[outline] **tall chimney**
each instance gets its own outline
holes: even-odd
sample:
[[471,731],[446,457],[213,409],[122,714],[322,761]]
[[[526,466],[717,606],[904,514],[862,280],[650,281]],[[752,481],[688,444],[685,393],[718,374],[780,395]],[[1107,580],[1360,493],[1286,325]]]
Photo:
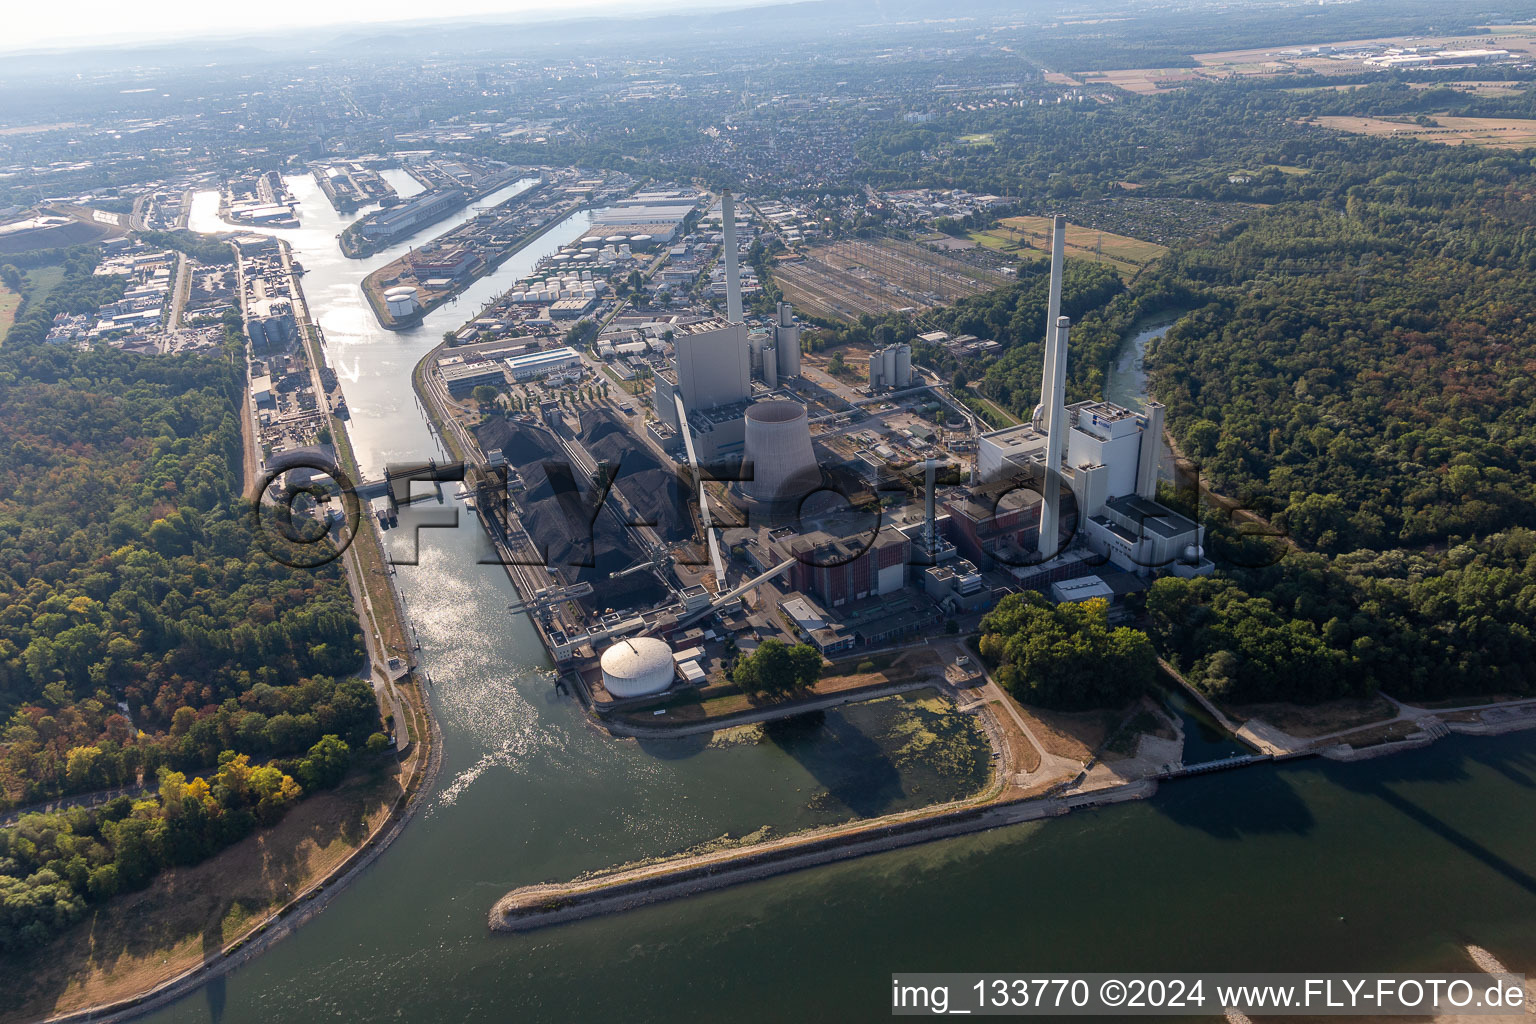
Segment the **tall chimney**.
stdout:
[[1158,463],[1162,448],[1162,428],[1165,407],[1160,403],[1150,400],[1146,404],[1146,423],[1141,433],[1138,457],[1137,492],[1139,497],[1151,501],[1155,500],[1158,477]]
[[1064,388],[1063,379],[1067,357],[1070,317],[1056,317],[1055,345],[1047,347],[1054,350],[1052,361],[1055,375],[1050,384],[1050,403],[1047,407],[1048,421],[1044,485],[1045,493],[1042,508],[1038,543],[1038,550],[1044,560],[1058,555],[1059,511],[1063,449],[1067,427],[1065,411],[1061,398]]
[[722,191],[723,244],[726,272],[727,294],[727,320],[732,323],[742,323],[743,316],[734,213],[734,201],[729,189]]
[[1057,380],[1055,334],[1060,311],[1064,261],[1065,216],[1056,215],[1053,222],[1052,237],[1052,256],[1044,340],[1044,361],[1037,427],[1046,430],[1050,427],[1052,412],[1057,405],[1062,404],[1059,396],[1053,399],[1051,392],[1053,382]]
[[925,462],[925,523],[924,538],[928,565],[937,564],[936,505],[936,471],[938,461],[930,459]]

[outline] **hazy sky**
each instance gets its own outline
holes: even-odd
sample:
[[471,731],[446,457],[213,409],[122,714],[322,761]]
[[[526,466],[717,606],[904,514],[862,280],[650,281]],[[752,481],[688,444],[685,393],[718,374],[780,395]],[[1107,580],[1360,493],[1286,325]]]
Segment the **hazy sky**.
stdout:
[[636,13],[685,8],[716,8],[746,6],[767,0],[430,0],[313,0],[272,4],[233,0],[27,0],[8,2],[0,50],[13,51],[41,47],[63,47],[209,34],[230,35],[285,28],[361,22],[412,21],[480,16],[496,17],[580,15],[607,11]]

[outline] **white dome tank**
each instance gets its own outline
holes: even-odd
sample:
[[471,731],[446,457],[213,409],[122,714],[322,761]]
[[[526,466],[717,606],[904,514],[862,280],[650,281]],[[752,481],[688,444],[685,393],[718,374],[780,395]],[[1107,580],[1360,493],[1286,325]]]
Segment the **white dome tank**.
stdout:
[[605,689],[615,698],[635,697],[659,693],[667,689],[673,681],[675,669],[672,649],[665,641],[652,637],[638,637],[619,641],[603,652],[600,662]]

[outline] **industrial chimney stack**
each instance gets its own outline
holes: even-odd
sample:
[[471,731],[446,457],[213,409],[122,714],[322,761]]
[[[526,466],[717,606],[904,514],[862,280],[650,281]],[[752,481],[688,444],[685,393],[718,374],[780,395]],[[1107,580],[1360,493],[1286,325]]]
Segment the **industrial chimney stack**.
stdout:
[[1049,429],[1053,408],[1062,403],[1059,394],[1053,401],[1052,394],[1053,382],[1062,376],[1057,372],[1055,340],[1057,324],[1060,313],[1064,260],[1065,216],[1056,215],[1053,222],[1052,237],[1052,253],[1047,313],[1044,342],[1044,364],[1040,404],[1036,410],[1036,426],[1040,429]]
[[1070,318],[1063,316],[1055,319],[1055,343],[1047,345],[1049,362],[1052,372],[1047,384],[1049,391],[1044,406],[1048,423],[1044,483],[1044,494],[1038,542],[1038,550],[1044,560],[1053,558],[1058,552],[1060,490],[1062,486],[1061,469],[1067,424],[1063,400],[1065,367],[1067,358]]
[[722,191],[723,244],[726,272],[727,294],[727,320],[731,323],[739,323],[743,321],[743,315],[734,212],[734,199],[729,189]]

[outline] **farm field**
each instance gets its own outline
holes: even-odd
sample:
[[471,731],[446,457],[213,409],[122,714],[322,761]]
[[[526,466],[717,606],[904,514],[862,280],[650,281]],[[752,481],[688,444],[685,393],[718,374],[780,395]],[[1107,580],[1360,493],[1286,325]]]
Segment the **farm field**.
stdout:
[[1406,122],[1367,117],[1335,116],[1318,116],[1311,121],[1328,128],[1358,134],[1410,137],[1451,145],[1478,145],[1504,149],[1520,149],[1536,146],[1536,120],[1531,119],[1436,116],[1432,127]]
[[[1065,245],[1067,257],[1110,264],[1125,280],[1130,280],[1144,267],[1159,258],[1168,249],[1160,244],[1080,226],[1069,222],[1067,226]],[[1031,249],[1043,255],[1049,252],[1051,219],[1043,216],[1017,216],[1003,219],[998,227],[986,232],[974,232],[971,237],[983,245],[1009,253]]]
[[[1280,38],[1273,45],[1250,49],[1194,54],[1197,67],[1142,68],[1073,73],[1083,84],[1104,84],[1137,94],[1146,95],[1204,80],[1216,80],[1237,76],[1269,75],[1308,72],[1324,76],[1354,74],[1374,67],[1357,60],[1299,53],[1317,44],[1301,46]],[[1403,36],[1337,41],[1327,45],[1342,50],[1404,46],[1450,49],[1494,48],[1536,57],[1536,26],[1518,25],[1514,26],[1492,26],[1488,35]]]
[[1012,278],[933,251],[920,245],[895,239],[842,241],[809,249],[802,261],[780,263],[774,269],[774,279],[790,302],[814,315],[848,320],[866,314],[879,316],[896,310],[929,308],[1006,285]]

